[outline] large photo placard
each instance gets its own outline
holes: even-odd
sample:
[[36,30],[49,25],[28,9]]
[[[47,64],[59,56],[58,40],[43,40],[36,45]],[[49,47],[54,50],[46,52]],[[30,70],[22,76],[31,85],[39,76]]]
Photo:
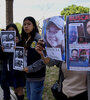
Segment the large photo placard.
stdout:
[[48,18],[43,21],[42,36],[43,41],[44,39],[45,45],[45,50],[47,51],[44,51],[45,55],[53,59],[60,60],[61,61],[65,61],[65,47],[64,32],[64,16],[55,16]]
[[66,26],[67,36],[67,66],[69,70],[85,71],[90,71],[90,14],[77,14],[73,15],[67,16]]

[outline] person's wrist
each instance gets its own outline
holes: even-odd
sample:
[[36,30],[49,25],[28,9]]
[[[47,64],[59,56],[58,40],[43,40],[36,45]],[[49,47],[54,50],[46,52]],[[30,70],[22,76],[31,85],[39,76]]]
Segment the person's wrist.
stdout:
[[42,53],[41,55],[41,59],[44,59],[44,55]]
[[49,57],[44,57],[44,55],[41,56],[41,57],[43,61],[45,64],[49,63],[50,59]]

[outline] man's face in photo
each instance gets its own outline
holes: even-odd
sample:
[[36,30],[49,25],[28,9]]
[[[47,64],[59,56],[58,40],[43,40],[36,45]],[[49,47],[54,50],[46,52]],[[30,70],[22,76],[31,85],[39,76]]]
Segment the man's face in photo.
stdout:
[[73,59],[77,59],[78,55],[78,51],[74,50],[72,52],[72,57]]

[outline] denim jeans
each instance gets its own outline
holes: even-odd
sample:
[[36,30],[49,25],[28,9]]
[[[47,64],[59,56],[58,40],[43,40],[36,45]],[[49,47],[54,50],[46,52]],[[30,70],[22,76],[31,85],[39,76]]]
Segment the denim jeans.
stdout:
[[44,85],[44,80],[42,81],[36,82],[32,82],[26,81],[26,82],[27,96],[28,100],[42,100],[42,96]]

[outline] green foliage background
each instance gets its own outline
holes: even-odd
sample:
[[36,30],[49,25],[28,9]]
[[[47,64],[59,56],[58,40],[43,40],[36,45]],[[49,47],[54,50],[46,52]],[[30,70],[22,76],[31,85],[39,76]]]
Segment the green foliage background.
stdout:
[[74,5],[70,5],[72,6],[69,6],[63,9],[60,14],[65,16],[65,20],[66,20],[66,16],[74,14],[78,14],[89,13],[89,8],[88,7],[78,6]]

